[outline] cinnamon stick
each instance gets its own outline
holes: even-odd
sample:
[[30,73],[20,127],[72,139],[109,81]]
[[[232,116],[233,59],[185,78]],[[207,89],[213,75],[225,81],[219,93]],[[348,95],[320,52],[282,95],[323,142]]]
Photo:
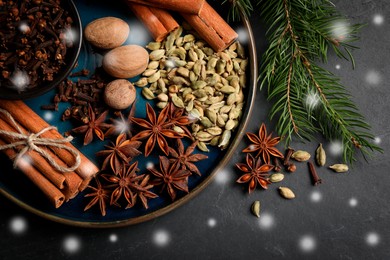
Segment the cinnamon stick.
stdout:
[[164,9],[181,12],[183,13],[194,14],[198,14],[202,8],[205,1],[206,0],[126,0],[129,2],[145,5],[158,8]]
[[168,34],[173,31],[179,27],[179,25],[173,17],[167,11],[143,5],[138,4],[128,1],[128,5],[132,11],[143,23],[147,27],[155,41],[160,42],[165,39]]
[[[60,173],[54,170],[50,164],[37,152],[32,150],[30,150],[25,154],[31,158],[31,164],[44,174],[46,178],[52,182],[58,189],[62,189],[64,188],[65,176],[64,176]],[[0,129],[3,130],[11,132],[15,132],[16,130],[7,122],[1,118],[0,119]],[[5,136],[1,137],[5,142],[10,143],[14,141],[11,137]],[[24,148],[22,147],[18,147],[20,148],[16,148],[18,152]]]
[[[49,124],[45,121],[22,101],[0,100],[0,107],[8,111],[14,117],[17,122],[31,132],[38,132],[45,128],[49,127]],[[80,152],[81,161],[80,166],[75,170],[78,175],[84,180],[90,180],[99,170],[97,166],[93,163],[84,155]],[[75,160],[70,152],[64,149],[55,148],[54,146],[49,148],[68,165],[73,165]],[[58,131],[51,130],[44,132],[41,136],[45,138],[64,138]],[[66,145],[72,149],[76,149],[72,144],[68,143]]]
[[[59,208],[63,203],[65,201],[65,197],[57,187],[56,187],[48,180],[33,166],[29,163],[22,162],[18,164],[19,169],[41,190],[55,207],[55,208]],[[2,151],[12,160],[18,153],[12,149],[7,149]],[[0,145],[5,145],[6,143],[4,140],[0,139]]]
[[183,17],[213,49],[217,52],[222,51],[228,47],[237,39],[238,35],[214,9],[206,2],[205,2],[203,6],[198,15],[194,15],[185,13],[180,13]]

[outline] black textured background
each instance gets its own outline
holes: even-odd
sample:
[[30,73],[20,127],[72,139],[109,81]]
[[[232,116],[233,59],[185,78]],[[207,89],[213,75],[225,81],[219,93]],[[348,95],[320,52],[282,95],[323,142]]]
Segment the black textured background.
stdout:
[[[268,191],[259,190],[248,196],[239,185],[234,184],[238,174],[232,170],[234,163],[244,158],[239,151],[246,146],[241,144],[231,162],[199,196],[165,216],[142,224],[122,228],[98,230],[78,228],[56,224],[31,214],[0,196],[0,259],[201,259],[267,259],[276,258],[299,259],[390,259],[390,235],[389,220],[390,216],[389,125],[390,118],[389,91],[390,25],[390,1],[349,0],[332,1],[341,12],[348,16],[353,23],[366,23],[361,33],[361,40],[356,44],[361,48],[353,52],[356,60],[356,69],[352,69],[350,64],[331,55],[325,67],[341,77],[343,83],[351,93],[360,110],[366,117],[385,152],[376,155],[366,163],[361,157],[347,174],[336,174],[324,169],[319,171],[324,183],[316,187],[312,186],[305,164],[299,164],[297,172],[286,177],[283,185],[291,187],[295,191],[297,198],[291,201],[281,199],[276,190],[278,185],[272,185]],[[259,109],[255,109],[247,131],[256,132],[261,122],[267,121],[268,106],[263,92],[259,92],[255,104]],[[266,47],[264,28],[256,14],[250,19],[256,36],[259,57]],[[293,143],[294,148],[314,151],[319,141],[323,142],[329,153],[330,145],[322,140],[310,143]],[[262,217],[258,219],[251,215],[249,208],[254,199],[262,202]],[[12,231],[11,224],[19,216],[26,221],[27,229],[19,234]],[[69,252],[65,245],[69,238],[77,239],[79,248],[76,252]],[[380,14],[384,19],[383,23],[376,23],[375,16]],[[329,163],[338,162],[337,158],[329,157]],[[157,241],[167,242],[161,245]]]

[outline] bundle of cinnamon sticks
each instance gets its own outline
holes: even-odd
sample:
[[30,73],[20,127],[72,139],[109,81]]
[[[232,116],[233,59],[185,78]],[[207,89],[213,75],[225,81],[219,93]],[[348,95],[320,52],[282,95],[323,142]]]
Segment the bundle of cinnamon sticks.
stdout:
[[[70,149],[63,149],[55,146],[39,146],[43,151],[53,159],[56,164],[62,167],[66,167],[74,164],[76,159],[69,150],[71,149],[78,152],[80,161],[79,165],[74,171],[66,172],[61,172],[54,168],[42,154],[30,148],[17,164],[18,169],[22,171],[47,197],[56,208],[60,207],[63,203],[75,197],[77,194],[88,186],[89,182],[98,171],[97,166],[81,153],[71,144],[68,142],[63,144]],[[11,133],[21,131],[21,134],[27,136],[33,133],[37,133],[51,126],[22,101],[18,101],[0,100],[0,109],[7,111],[12,120],[3,113],[0,114],[0,130]],[[22,144],[2,151],[12,160],[25,148]],[[64,137],[57,131],[53,129],[41,133],[41,137],[48,139],[60,139]],[[0,145],[5,145],[16,142],[10,135],[0,135]]]
[[176,29],[179,25],[170,13],[165,10],[169,10],[179,12],[180,14],[216,52],[223,51],[233,43],[237,39],[238,35],[214,9],[204,0],[125,0],[128,5],[136,16],[141,20],[150,31],[154,39],[159,42],[163,40],[169,33]]

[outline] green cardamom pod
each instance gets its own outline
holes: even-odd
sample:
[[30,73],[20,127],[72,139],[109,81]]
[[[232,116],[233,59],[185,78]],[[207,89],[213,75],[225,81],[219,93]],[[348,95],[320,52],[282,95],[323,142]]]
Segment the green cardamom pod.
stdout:
[[340,173],[345,172],[347,172],[349,169],[347,165],[345,164],[336,164],[329,166],[329,168],[336,172]]
[[251,207],[251,209],[252,213],[257,217],[260,217],[260,201],[254,201]]
[[284,178],[284,174],[280,173],[275,173],[271,175],[269,179],[272,183],[281,182]]
[[295,195],[291,189],[286,187],[279,187],[279,191],[282,196],[287,199],[294,199],[295,197]]
[[319,166],[324,166],[326,162],[326,153],[324,149],[323,148],[322,144],[320,143],[318,148],[316,150],[316,161]]
[[297,161],[301,162],[309,160],[311,156],[307,151],[299,150],[295,152],[291,155],[291,158],[296,160]]

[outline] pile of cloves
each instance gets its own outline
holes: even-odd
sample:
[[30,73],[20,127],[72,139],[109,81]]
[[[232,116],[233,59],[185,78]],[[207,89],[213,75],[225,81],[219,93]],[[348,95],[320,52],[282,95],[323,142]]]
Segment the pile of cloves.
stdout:
[[[56,93],[51,104],[41,106],[41,109],[46,110],[58,110],[59,103],[64,102],[69,102],[71,105],[63,113],[61,119],[63,122],[72,118],[82,122],[87,117],[89,105],[97,115],[101,113],[108,108],[104,103],[102,98],[106,84],[107,86],[107,78],[101,70],[97,69],[93,75],[89,77],[89,72],[86,68],[81,70],[71,74],[69,78],[63,81],[58,85]],[[71,79],[77,77],[79,78],[76,82]]]
[[65,64],[65,58],[68,48],[72,47],[73,43],[68,37],[73,21],[66,10],[62,7],[60,0],[28,0],[18,1],[4,0],[0,2],[0,55],[0,85],[10,87],[20,91],[26,88],[33,88],[45,82],[53,81],[55,76]]

